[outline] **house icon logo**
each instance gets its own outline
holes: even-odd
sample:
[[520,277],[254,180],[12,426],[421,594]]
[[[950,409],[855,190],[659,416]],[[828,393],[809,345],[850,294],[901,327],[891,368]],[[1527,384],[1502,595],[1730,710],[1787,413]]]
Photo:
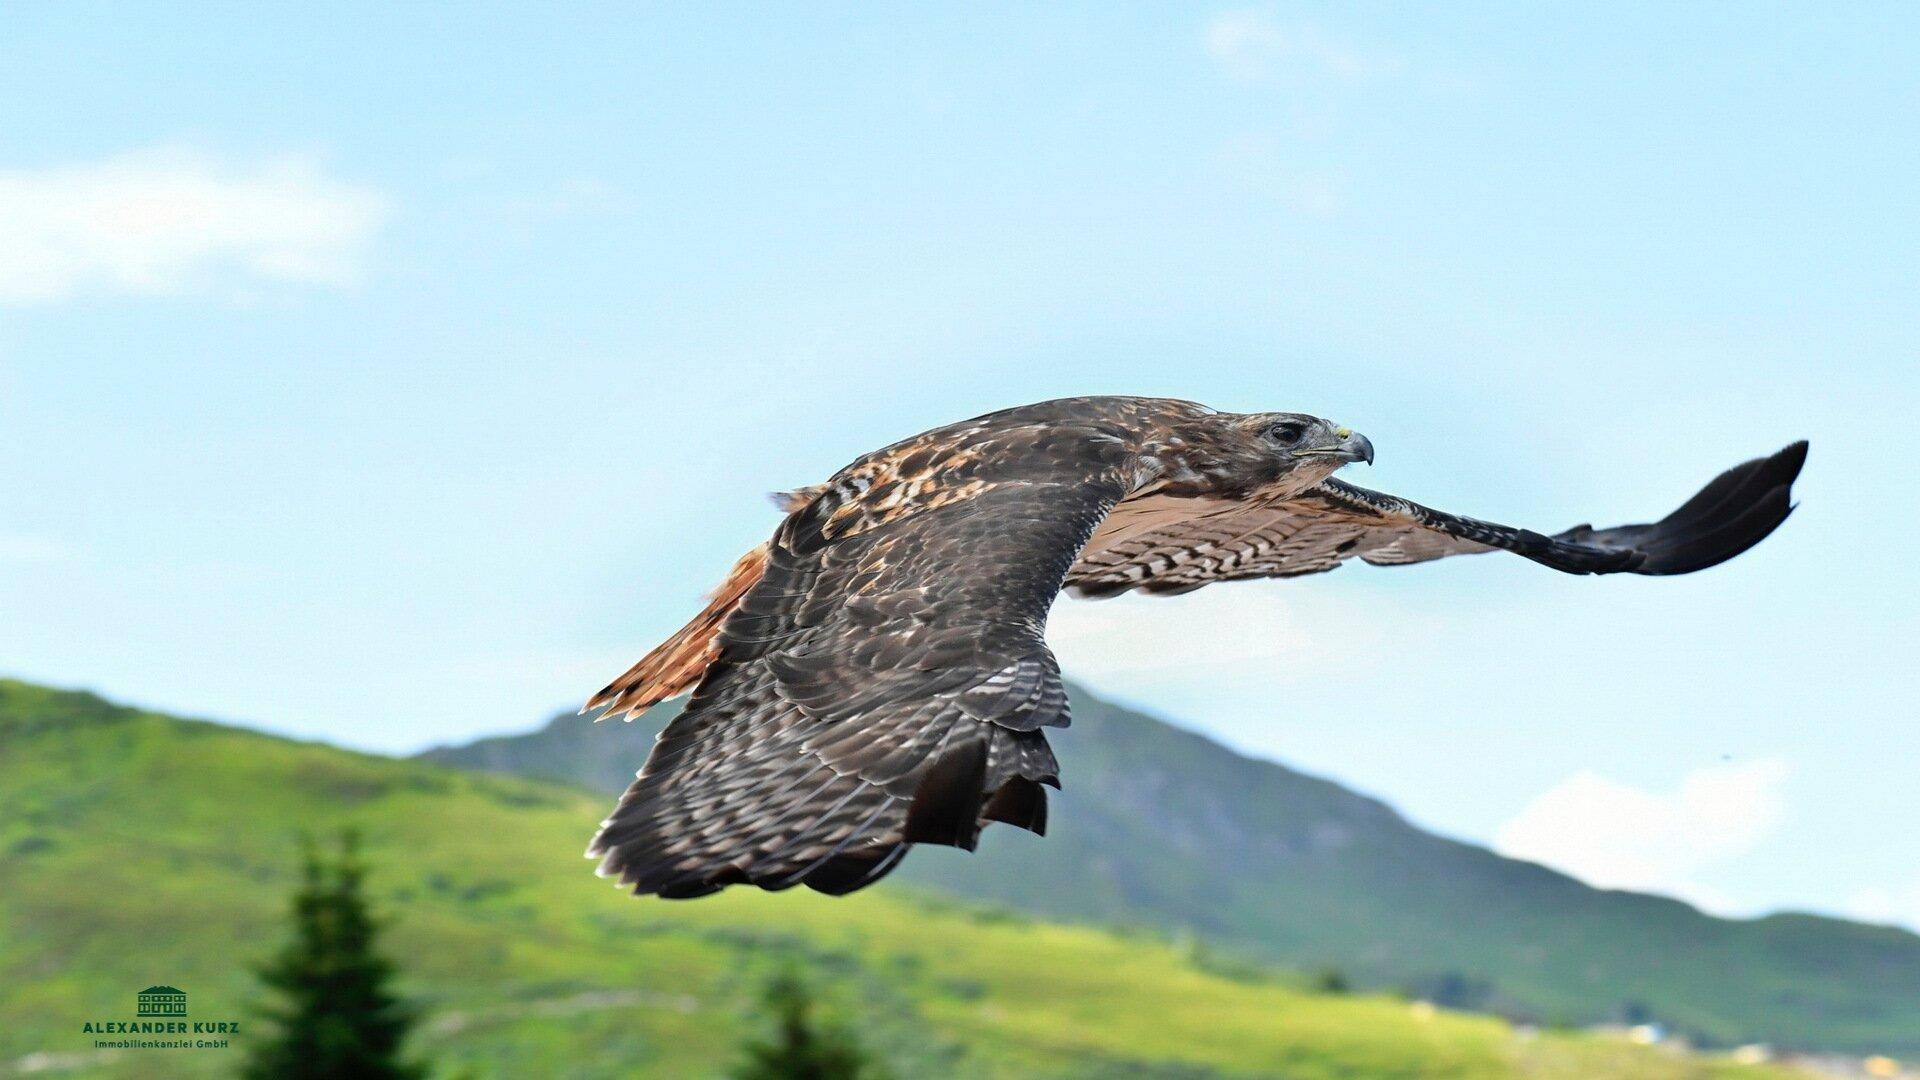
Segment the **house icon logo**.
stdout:
[[[85,1019],[80,1026],[80,1034],[89,1038],[95,1050],[204,1050],[229,1048],[241,1029],[241,1022],[233,1020],[188,1020],[187,992],[170,985],[153,985],[136,994],[136,1019]],[[129,1075],[158,1075],[140,1071]]]
[[185,992],[172,986],[161,985],[148,987],[137,994],[137,1017],[185,1017],[187,1013],[187,997]]

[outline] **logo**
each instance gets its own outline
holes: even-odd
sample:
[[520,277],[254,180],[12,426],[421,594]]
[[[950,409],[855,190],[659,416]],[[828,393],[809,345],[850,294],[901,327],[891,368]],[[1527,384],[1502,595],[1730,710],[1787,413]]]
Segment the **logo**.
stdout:
[[185,1017],[187,1013],[187,997],[185,992],[173,987],[164,985],[148,987],[137,995],[137,1017]]
[[83,1022],[80,1034],[91,1037],[95,1049],[202,1050],[228,1049],[242,1027],[238,1020],[188,1020],[187,993],[180,988],[165,984],[150,986],[135,995],[134,1019],[91,1019]]

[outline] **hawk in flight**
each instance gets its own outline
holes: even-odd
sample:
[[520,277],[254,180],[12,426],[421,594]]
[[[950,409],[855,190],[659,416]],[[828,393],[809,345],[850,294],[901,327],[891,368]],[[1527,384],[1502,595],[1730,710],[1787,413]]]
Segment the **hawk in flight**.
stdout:
[[706,609],[587,704],[626,717],[691,688],[692,696],[589,847],[602,872],[638,894],[694,898],[736,883],[844,894],[880,879],[918,842],[971,848],[989,821],[1043,832],[1058,768],[1043,729],[1067,725],[1067,697],[1043,631],[1055,595],[1180,594],[1220,581],[1323,573],[1352,558],[1388,566],[1501,549],[1569,574],[1681,575],[1713,566],[1754,546],[1786,518],[1807,443],[1731,468],[1658,523],[1597,529],[1585,524],[1551,535],[1449,514],[1334,479],[1342,465],[1374,458],[1368,439],[1323,419],[1296,413],[1225,414],[1184,400],[1092,396],[1030,404],[936,429],[860,457],[823,484],[777,497],[786,516],[770,541],[741,558]]

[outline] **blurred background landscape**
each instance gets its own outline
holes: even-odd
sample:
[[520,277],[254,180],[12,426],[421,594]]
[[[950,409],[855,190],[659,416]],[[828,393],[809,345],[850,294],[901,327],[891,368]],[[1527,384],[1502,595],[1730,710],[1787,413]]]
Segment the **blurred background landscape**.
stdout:
[[[898,1076],[1885,1076],[1920,1057],[1920,742],[1911,417],[1919,407],[1920,14],[1911,5],[964,5],[821,10],[817,5],[334,5],[310,11],[26,1],[0,15],[0,668],[0,812],[0,1074],[231,1075],[249,1051],[97,1051],[80,1025],[125,1019],[144,988],[186,991],[195,1017],[244,1018],[271,998],[256,970],[291,939],[305,838],[356,827],[394,991],[419,1010],[406,1042],[436,1075],[720,1075],[774,1026],[768,988],[793,971],[872,1059]],[[763,494],[821,480],[861,452],[937,424],[1026,401],[1086,393],[1143,393],[1328,416],[1369,435],[1380,456],[1356,481],[1459,512],[1540,529],[1646,520],[1730,464],[1810,438],[1795,516],[1754,552],[1684,580],[1579,580],[1499,557],[1056,607],[1048,634],[1077,695],[1050,837],[989,834],[977,855],[919,850],[887,887],[837,903],[794,893],[641,904],[597,881],[579,851],[672,707],[622,727],[562,714],[678,625],[775,519]]]
[[920,851],[895,880],[851,898],[731,893],[698,903],[636,902],[589,874],[577,851],[619,781],[607,755],[630,755],[652,738],[651,724],[607,728],[570,715],[531,733],[394,760],[118,706],[88,694],[0,682],[0,730],[10,753],[1,781],[0,968],[12,1020],[0,1034],[0,1066],[20,1074],[231,1076],[243,1050],[98,1050],[76,1032],[84,1019],[123,1016],[135,990],[157,981],[191,990],[194,1016],[247,1017],[253,1042],[266,1038],[258,970],[280,938],[301,837],[348,825],[366,838],[373,904],[388,922],[401,993],[420,1018],[407,1047],[440,1075],[719,1076],[754,1030],[759,987],[785,970],[801,970],[888,1076],[1678,1077],[1901,1076],[1897,1055],[1919,1056],[1920,935],[1805,915],[1729,922],[1665,898],[1594,890],[1557,873],[1418,831],[1381,803],[1077,692],[1077,725],[1061,754],[1076,776],[1052,837],[990,833],[977,856]]

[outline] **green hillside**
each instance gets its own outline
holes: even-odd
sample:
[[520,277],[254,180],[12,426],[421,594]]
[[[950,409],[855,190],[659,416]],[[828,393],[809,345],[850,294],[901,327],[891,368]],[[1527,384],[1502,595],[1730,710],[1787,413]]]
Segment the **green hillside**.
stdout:
[[[892,878],[1059,919],[1143,925],[1196,934],[1212,944],[1301,968],[1337,967],[1360,986],[1403,989],[1459,1007],[1544,1021],[1584,1024],[1655,1019],[1710,1046],[1760,1041],[1799,1047],[1913,1055],[1920,1047],[1920,935],[1805,914],[1744,921],[1713,918],[1675,900],[1592,888],[1564,875],[1423,832],[1375,800],[1266,761],[1247,758],[1188,731],[1100,700],[1075,687],[1073,727],[1053,737],[1065,779],[1044,840],[1010,829],[989,829],[978,854],[918,848]],[[429,753],[439,761],[579,782],[612,793],[624,788],[674,703],[630,725],[598,724],[563,715],[538,732]]]
[[299,831],[355,825],[366,835],[377,903],[394,920],[387,942],[427,1020],[417,1046],[445,1074],[467,1065],[479,1076],[713,1076],[753,1021],[749,1006],[762,976],[787,959],[800,959],[900,1077],[1758,1077],[1787,1075],[1585,1035],[1518,1033],[1499,1020],[1426,1010],[1389,997],[1314,996],[1275,978],[1148,938],[1051,925],[882,887],[849,899],[734,892],[694,903],[638,902],[593,877],[579,851],[605,800],[565,786],[374,757],[113,706],[95,697],[0,680],[0,1074],[140,1076],[228,1075],[241,1051],[92,1051],[82,1022],[129,1017],[136,991],[160,983],[188,992],[194,1018],[248,1018],[256,990],[246,968],[279,942]]

